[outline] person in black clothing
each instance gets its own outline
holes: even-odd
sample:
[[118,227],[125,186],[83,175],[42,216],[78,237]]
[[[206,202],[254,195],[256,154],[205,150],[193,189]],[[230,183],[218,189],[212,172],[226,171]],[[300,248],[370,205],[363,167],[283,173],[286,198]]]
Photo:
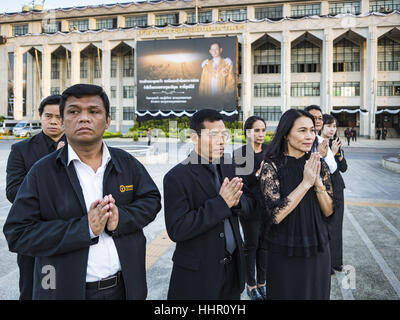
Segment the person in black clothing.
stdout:
[[335,161],[337,162],[338,168],[331,176],[333,189],[334,205],[334,210],[335,214],[328,218],[328,228],[330,236],[331,265],[332,271],[331,273],[335,273],[333,270],[339,271],[343,271],[343,227],[344,205],[344,192],[345,184],[340,172],[345,172],[347,169],[347,163],[344,157],[344,153],[341,147],[341,142],[339,138],[335,139],[337,128],[337,121],[332,115],[324,114],[323,117],[324,124],[322,130],[322,137],[330,139],[330,146],[335,156]]
[[380,140],[381,134],[381,130],[378,128],[376,132],[377,136],[377,139]]
[[355,128],[353,126],[351,129],[351,133],[352,141],[357,141],[357,132]]
[[[241,167],[245,167],[249,166],[249,172],[243,176],[256,201],[257,206],[247,218],[239,217],[244,236],[244,250],[246,262],[247,280],[247,294],[253,300],[266,300],[266,251],[261,247],[262,217],[265,210],[258,180],[262,165],[266,145],[264,144],[266,133],[266,125],[265,120],[257,116],[251,116],[245,121],[244,128],[247,140],[247,144],[234,151],[234,155],[235,163]],[[255,272],[257,270],[257,280]]]
[[33,299],[45,300],[54,299],[66,300],[77,299],[145,299],[147,294],[145,267],[145,237],[142,229],[154,220],[161,207],[161,196],[157,187],[144,167],[130,154],[120,149],[108,147],[102,139],[105,130],[109,127],[110,121],[108,97],[101,87],[87,84],[78,84],[66,89],[61,96],[60,113],[68,143],[62,148],[35,163],[24,179],[4,225],[3,230],[10,251],[34,257]]
[[384,128],[382,128],[382,140],[386,140],[387,132],[387,130],[384,126]]
[[[6,195],[8,200],[13,203],[17,195],[17,193],[26,175],[36,161],[60,148],[64,146],[66,140],[61,123],[59,109],[60,95],[51,95],[42,100],[38,109],[42,128],[42,132],[28,139],[16,143],[11,146],[11,151],[9,155],[6,170],[7,174],[6,179]],[[19,284],[20,294],[19,300],[32,300],[34,257],[17,254],[17,260],[20,276]]]
[[348,146],[350,146],[351,136],[351,130],[348,128],[347,127],[344,133],[348,143]]
[[239,224],[238,215],[248,215],[254,207],[252,198],[241,178],[237,177],[236,168],[231,158],[224,155],[225,144],[229,135],[225,127],[222,116],[217,110],[203,109],[193,115],[190,122],[191,138],[195,147],[188,158],[171,169],[164,177],[164,210],[166,227],[169,237],[177,244],[173,255],[173,265],[168,292],[168,299],[201,300],[239,300],[245,284],[245,263]]
[[265,160],[261,173],[260,182],[265,201],[267,218],[272,225],[264,239],[263,246],[267,248],[267,271],[268,299],[330,299],[330,256],[328,232],[326,218],[333,213],[332,188],[329,169],[327,165],[317,152],[310,154],[315,140],[314,118],[308,111],[291,109],[283,114],[278,125],[274,138],[271,143],[267,145]]

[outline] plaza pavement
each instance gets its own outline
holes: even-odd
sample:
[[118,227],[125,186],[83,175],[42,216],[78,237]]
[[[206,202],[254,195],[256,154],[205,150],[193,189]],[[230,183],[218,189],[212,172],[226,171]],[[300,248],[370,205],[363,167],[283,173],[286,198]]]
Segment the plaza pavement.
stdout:
[[[382,168],[381,159],[383,155],[400,154],[400,139],[372,140],[359,138],[357,142],[351,143],[350,147],[344,147],[349,169],[343,176],[346,184],[345,195],[344,242],[344,256],[345,272],[337,272],[331,279],[331,300],[352,300],[373,299],[396,300],[400,298],[400,175]],[[144,229],[147,240],[147,257],[146,261],[148,290],[148,300],[166,300],[172,264],[171,258],[174,250],[174,243],[170,241],[165,231],[163,210],[161,210],[154,221]],[[153,151],[159,155],[168,155],[169,159],[168,163],[154,163],[155,156],[141,159],[162,193],[163,189],[162,181],[164,174],[186,155],[190,149],[190,144],[172,143],[166,146],[161,139],[153,143]],[[0,237],[0,300],[18,298],[18,270],[16,262],[16,254],[10,253],[2,231]],[[13,140],[0,140],[0,227],[1,231],[11,205],[7,200],[5,194],[5,172],[7,160]],[[112,146],[123,146],[146,143],[145,139],[135,143],[126,139],[113,139],[106,142]],[[248,299],[244,291],[241,299]],[[227,151],[232,151],[230,145]]]

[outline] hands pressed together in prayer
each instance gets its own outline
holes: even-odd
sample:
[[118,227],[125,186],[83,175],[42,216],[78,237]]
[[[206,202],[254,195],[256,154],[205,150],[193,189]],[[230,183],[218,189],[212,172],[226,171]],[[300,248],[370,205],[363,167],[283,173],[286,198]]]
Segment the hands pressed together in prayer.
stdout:
[[88,215],[88,219],[90,227],[93,233],[97,236],[99,236],[107,226],[107,230],[113,231],[118,227],[119,217],[118,208],[115,204],[115,200],[111,194],[106,196],[101,200],[97,200],[92,203],[89,210]]
[[243,191],[241,190],[243,186],[242,178],[240,178],[236,177],[229,181],[229,179],[225,178],[221,186],[219,193],[223,199],[224,199],[227,204],[229,208],[231,208],[239,204],[241,195],[243,194]]

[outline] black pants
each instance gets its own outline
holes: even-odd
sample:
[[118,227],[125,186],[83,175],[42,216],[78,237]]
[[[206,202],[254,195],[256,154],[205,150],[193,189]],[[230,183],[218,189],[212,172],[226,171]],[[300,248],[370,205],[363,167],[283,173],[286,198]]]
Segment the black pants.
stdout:
[[341,192],[339,191],[336,192],[335,201],[335,205],[334,212],[332,216],[328,218],[328,227],[330,239],[329,243],[331,255],[331,267],[339,267],[343,265],[343,228],[344,206],[344,202],[343,189]]
[[19,283],[20,295],[19,300],[32,300],[33,286],[33,282],[34,262],[36,258],[19,254],[17,256],[17,261],[19,269]]
[[[246,268],[247,284],[250,286],[255,286],[258,284],[264,284],[266,279],[266,274],[267,254],[266,250],[261,247],[261,238],[262,224],[260,220],[249,220],[240,218],[241,223],[244,235],[244,251],[246,264]],[[256,276],[255,272],[257,272],[257,282],[256,280]]]
[[122,278],[120,282],[115,286],[114,287],[101,290],[96,289],[98,288],[90,289],[86,288],[86,300],[126,300],[125,288],[123,278]]
[[221,290],[220,296],[220,300],[240,300],[240,294],[239,275],[237,263],[237,259],[238,249],[236,249],[232,255],[232,260],[224,265],[225,270],[224,277],[224,283]]

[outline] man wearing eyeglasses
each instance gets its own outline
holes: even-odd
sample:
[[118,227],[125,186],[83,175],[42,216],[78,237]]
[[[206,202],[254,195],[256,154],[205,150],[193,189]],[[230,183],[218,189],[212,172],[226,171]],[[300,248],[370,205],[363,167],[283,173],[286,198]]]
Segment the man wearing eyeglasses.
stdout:
[[[36,161],[64,146],[66,141],[61,123],[59,108],[59,104],[61,97],[60,95],[52,95],[47,97],[41,102],[38,110],[42,127],[42,132],[26,140],[13,144],[9,156],[6,170],[7,174],[6,181],[6,195],[8,200],[13,203],[17,195],[17,193],[25,177],[30,169]],[[17,260],[20,271],[20,278],[19,283],[21,300],[32,300],[32,295],[34,260],[35,258],[18,254]]]
[[244,270],[244,257],[241,236],[239,230],[238,215],[247,216],[254,206],[254,202],[241,178],[237,177],[235,173],[235,166],[230,158],[224,156],[224,148],[229,136],[220,113],[210,109],[203,109],[192,116],[190,127],[192,131],[191,138],[195,147],[189,157],[169,171],[164,178],[164,209],[166,226],[169,236],[177,245],[172,259],[174,263],[169,286],[168,299],[213,300],[238,300],[244,288],[245,275]]

